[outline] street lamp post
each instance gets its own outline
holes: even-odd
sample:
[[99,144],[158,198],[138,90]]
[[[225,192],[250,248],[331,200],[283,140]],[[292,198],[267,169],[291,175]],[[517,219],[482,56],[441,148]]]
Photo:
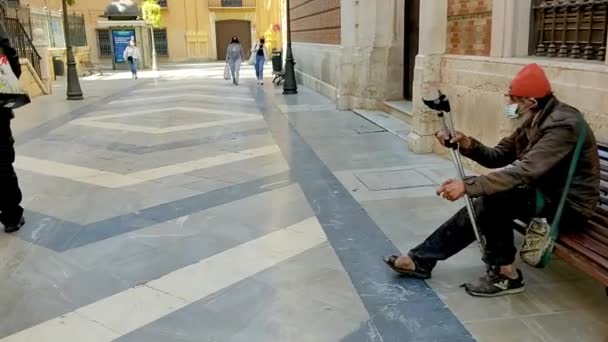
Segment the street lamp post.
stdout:
[[83,100],[83,95],[79,81],[75,60],[72,48],[71,39],[69,29],[69,24],[67,0],[62,0],[63,12],[64,32],[66,48],[67,60],[67,100]]
[[297,84],[295,76],[295,62],[293,56],[292,50],[291,31],[290,8],[290,1],[288,0],[286,1],[287,31],[287,48],[285,70],[285,79],[283,91],[283,94],[289,95],[290,94],[297,94]]
[[157,59],[157,54],[155,45],[154,26],[150,25],[151,35],[152,55],[152,69],[153,71],[157,71],[158,70]]

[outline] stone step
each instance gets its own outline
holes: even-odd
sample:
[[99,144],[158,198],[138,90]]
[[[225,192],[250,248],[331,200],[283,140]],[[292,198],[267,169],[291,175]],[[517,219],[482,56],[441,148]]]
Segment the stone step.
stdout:
[[403,140],[408,141],[408,137],[412,130],[410,125],[406,122],[399,118],[381,111],[377,111],[360,109],[355,109],[354,112],[360,116],[380,127],[395,135]]
[[387,113],[405,122],[409,125],[411,125],[413,121],[413,104],[411,101],[401,100],[395,101],[384,101],[382,110],[383,110]]

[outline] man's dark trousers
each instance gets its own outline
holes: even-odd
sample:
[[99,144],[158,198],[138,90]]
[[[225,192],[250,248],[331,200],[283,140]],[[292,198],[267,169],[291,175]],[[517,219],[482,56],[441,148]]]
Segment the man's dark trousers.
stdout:
[[4,226],[17,225],[23,216],[23,209],[20,205],[22,200],[22,194],[18,184],[18,179],[14,170],[13,165],[15,158],[14,141],[10,126],[10,122],[12,118],[12,112],[5,110],[0,110],[0,195],[0,221]]
[[[514,242],[513,220],[518,219],[527,222],[537,214],[537,195],[535,189],[518,188],[512,190],[481,197],[474,200],[474,208],[478,225],[486,242],[483,260],[488,266],[504,266],[512,264],[515,260],[517,251]],[[439,228],[417,247],[410,251],[409,255],[415,260],[417,267],[430,272],[435,266],[438,261],[447,259],[461,251],[475,241],[475,235],[466,209],[463,208]],[[586,220],[583,216],[566,205],[561,221],[560,231],[583,227]],[[557,201],[545,198],[544,208],[538,216],[546,217],[552,220],[555,214]]]

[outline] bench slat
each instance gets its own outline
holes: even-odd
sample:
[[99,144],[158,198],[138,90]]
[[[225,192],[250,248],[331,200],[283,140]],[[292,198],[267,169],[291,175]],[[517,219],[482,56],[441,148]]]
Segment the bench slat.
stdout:
[[588,231],[593,232],[604,237],[608,239],[608,227],[604,226],[593,221],[593,217],[589,222]]
[[560,243],[576,251],[586,257],[592,260],[598,264],[604,267],[608,270],[608,251],[605,246],[604,246],[582,234],[570,234],[560,238]]
[[601,180],[600,183],[600,191],[604,193],[604,194],[608,194],[608,181]]
[[589,275],[601,283],[608,286],[608,269],[599,265],[591,260],[572,250],[563,245],[557,244],[554,249],[554,253],[563,260],[574,267]]
[[608,228],[608,216],[605,216],[600,213],[596,210],[593,214],[589,221],[592,222],[596,223],[597,225],[605,227],[607,230]]
[[608,161],[606,160],[600,160],[600,170],[606,172],[608,172]]

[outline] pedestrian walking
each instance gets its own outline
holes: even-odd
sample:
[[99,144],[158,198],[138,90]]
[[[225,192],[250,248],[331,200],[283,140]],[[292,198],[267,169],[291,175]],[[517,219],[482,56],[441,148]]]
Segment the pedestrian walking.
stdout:
[[124,50],[123,57],[129,63],[132,74],[132,79],[138,79],[138,63],[141,57],[140,51],[136,44],[134,40],[131,40],[128,47]]
[[239,75],[242,62],[244,58],[243,54],[243,50],[238,37],[237,36],[233,36],[229,45],[227,49],[226,61],[229,65],[231,75],[233,80],[233,84],[238,86],[239,80]]
[[268,58],[268,51],[265,45],[265,38],[261,37],[258,43],[257,43],[252,51],[255,55],[255,65],[256,75],[258,82],[258,84],[263,85],[263,77],[264,65]]
[[[22,200],[22,194],[18,183],[18,179],[13,166],[15,159],[14,140],[11,129],[11,121],[14,117],[13,110],[3,107],[0,110],[0,187],[2,190],[0,194],[0,223],[4,224],[5,233],[12,233],[18,231],[25,224],[24,215],[24,211],[20,204]],[[8,60],[12,70],[18,79],[21,74],[21,69],[18,55],[16,51],[11,45],[8,35],[4,32],[0,32],[0,48]]]
[[[476,199],[473,203],[474,214],[483,240],[484,250],[483,260],[488,268],[487,274],[475,281],[464,285],[466,291],[473,296],[489,297],[524,292],[524,279],[521,271],[515,267],[516,249],[514,244],[513,219],[529,222],[534,218],[543,218],[552,222],[562,222],[559,227],[551,225],[550,230],[582,229],[595,209],[599,198],[600,178],[600,168],[596,140],[591,129],[578,110],[558,100],[553,94],[551,85],[544,72],[538,65],[532,64],[523,68],[513,80],[506,96],[505,117],[519,121],[520,125],[512,134],[502,140],[494,147],[490,147],[460,132],[455,132],[448,143],[457,144],[461,154],[483,166],[500,170],[476,177],[468,177],[463,180],[448,180],[436,192],[447,200],[456,201],[467,195]],[[406,276],[426,279],[431,277],[431,273],[438,261],[446,260],[464,249],[476,240],[468,211],[463,208],[405,256],[389,256],[384,261],[395,271]],[[447,133],[439,130],[435,137],[445,146]]]

